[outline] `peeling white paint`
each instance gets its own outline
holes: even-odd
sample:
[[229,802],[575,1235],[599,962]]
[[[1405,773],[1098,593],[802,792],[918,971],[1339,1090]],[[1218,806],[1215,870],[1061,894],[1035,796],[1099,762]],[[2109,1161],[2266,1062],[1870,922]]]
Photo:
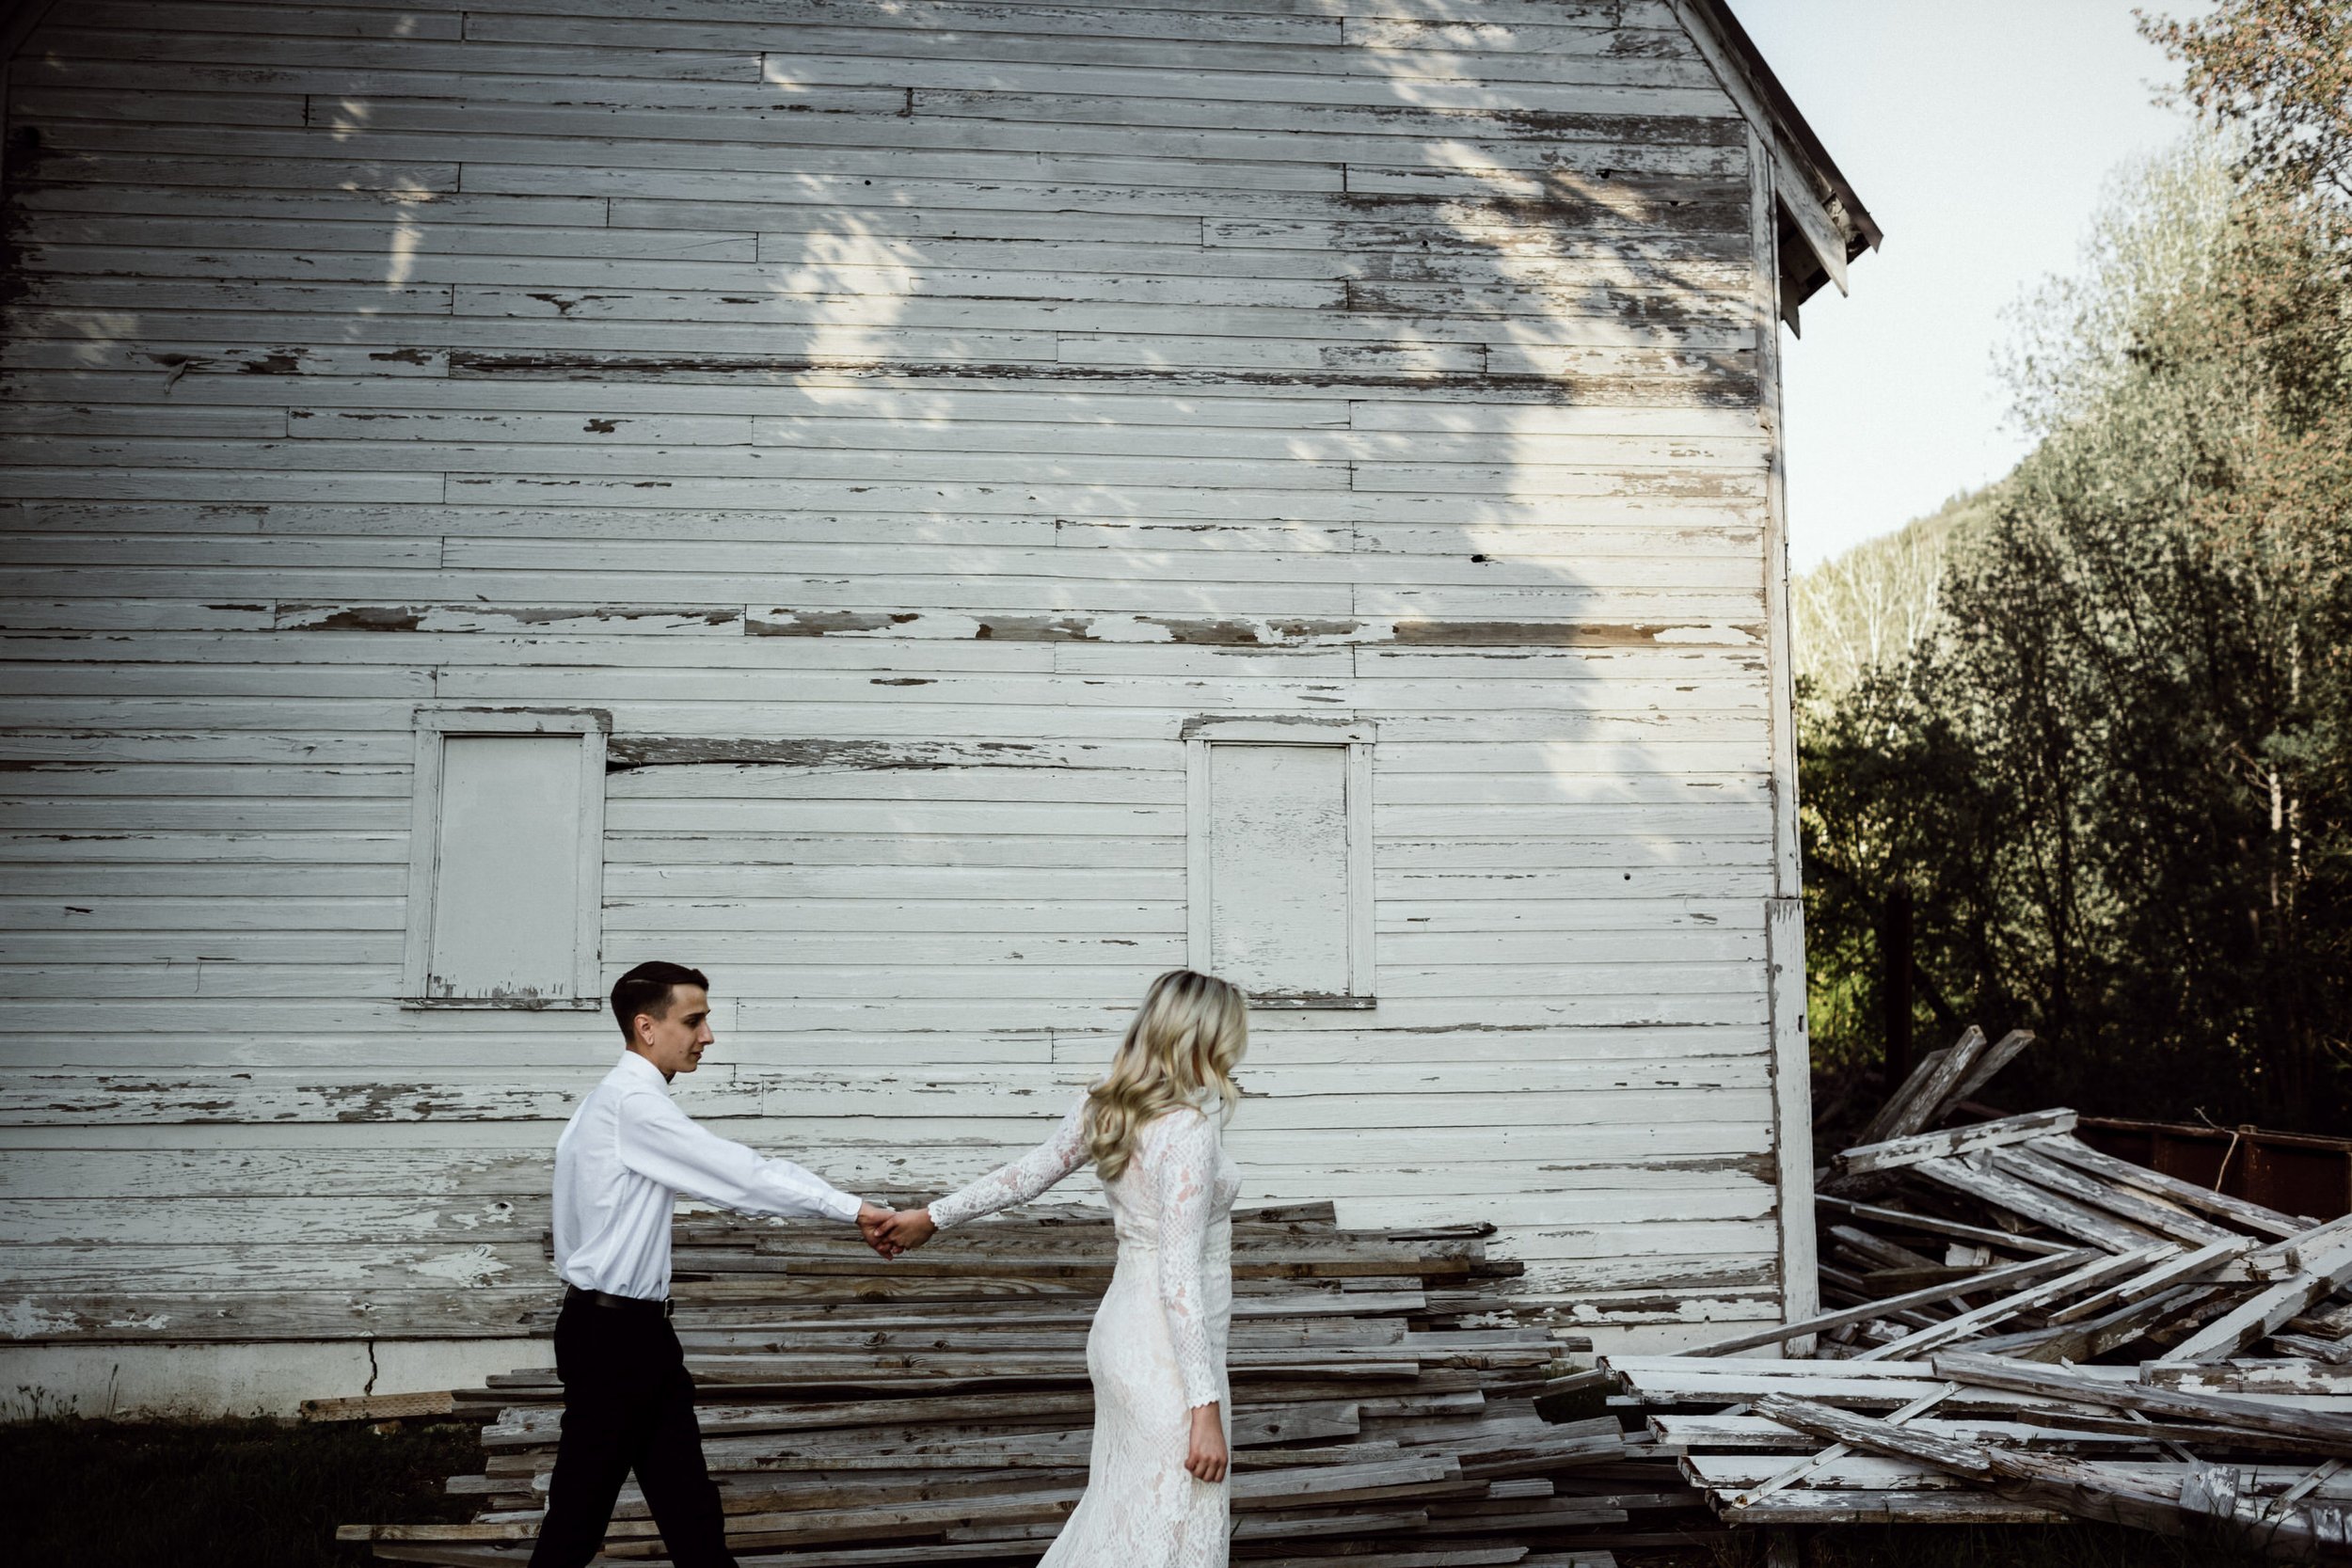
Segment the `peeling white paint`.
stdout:
[[489,1283],[498,1275],[509,1271],[509,1265],[495,1256],[487,1244],[473,1249],[451,1253],[425,1259],[411,1265],[411,1272],[446,1281],[466,1289],[479,1288]]
[[[397,1005],[573,915],[571,959],[679,957],[715,973],[720,1047],[681,1104],[853,1190],[926,1194],[965,1181],[1037,1135],[1104,1061],[1149,976],[1188,958],[1187,723],[1377,724],[1377,754],[1343,800],[1378,846],[1360,952],[1381,952],[1376,1008],[1267,1012],[1234,1145],[1256,1198],[1334,1198],[1349,1223],[1491,1221],[1534,1298],[1574,1301],[1596,1338],[1772,1319],[1811,1212],[1800,1191],[1802,1039],[1776,1017],[1765,903],[1793,893],[1770,166],[1699,56],[1653,5],[1636,85],[1594,83],[1581,55],[1454,55],[1305,40],[1250,45],[1268,69],[1230,81],[1263,162],[1200,154],[1235,132],[1185,69],[1152,77],[1125,34],[1057,48],[1122,61],[1142,115],[1114,127],[1042,116],[1002,135],[1124,169],[1073,211],[1042,210],[861,90],[825,122],[873,182],[793,173],[749,142],[676,164],[667,132],[628,132],[532,166],[530,190],[432,191],[482,148],[466,116],[401,133],[416,158],[351,165],[378,98],[280,71],[255,101],[320,134],[285,189],[222,184],[167,211],[25,213],[24,245],[180,259],[151,278],[90,261],[25,273],[38,305],[9,405],[71,460],[23,470],[11,527],[41,531],[7,625],[52,638],[12,689],[43,717],[0,743],[41,777],[10,787],[11,827],[45,847],[10,881],[47,911],[7,937],[12,965],[70,965],[76,997],[26,1001],[20,1024],[72,1042],[75,1069],[0,1082],[9,1293],[0,1347],[103,1393],[118,1338],[220,1336],[227,1349],[124,1345],[151,1389],[226,1406],[371,1386],[373,1348],[245,1335],[506,1333],[555,1286],[539,1248],[554,1136],[615,1045],[593,1013]],[[437,927],[405,891],[441,823],[418,782],[418,710],[604,715],[616,771],[580,780],[580,861],[545,857],[547,923],[500,924],[497,879]],[[152,119],[61,31],[114,159],[242,157],[252,129]],[[1622,113],[1639,167],[1595,182],[1514,115]],[[281,55],[264,7],[209,19],[199,54],[249,63]],[[597,974],[537,961],[485,981],[597,1004]],[[699,201],[819,220],[674,238]],[[188,354],[178,324],[229,309],[250,340]],[[317,252],[301,218],[358,214],[367,249]],[[485,818],[536,830],[567,810],[550,774],[546,807],[493,798]],[[568,135],[570,88],[501,113]],[[1220,34],[1189,0],[1136,35]],[[585,806],[612,801],[605,900]],[[979,91],[1012,66],[931,63]],[[1267,866],[1226,855],[1229,904]],[[1308,105],[1263,83],[1321,82]]]
[[46,1311],[30,1299],[19,1299],[0,1308],[0,1333],[12,1339],[24,1339],[72,1330],[77,1325],[71,1315]]

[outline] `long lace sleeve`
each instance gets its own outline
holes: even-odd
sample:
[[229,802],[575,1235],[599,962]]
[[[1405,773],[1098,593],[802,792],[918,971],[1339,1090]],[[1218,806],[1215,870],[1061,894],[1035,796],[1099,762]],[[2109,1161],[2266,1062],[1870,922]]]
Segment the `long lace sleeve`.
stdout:
[[1089,1159],[1087,1101],[1083,1095],[1049,1138],[1026,1154],[1000,1167],[953,1194],[928,1205],[932,1223],[942,1229],[1031,1200],[1086,1164]]
[[1202,1278],[1202,1252],[1213,1212],[1219,1150],[1217,1124],[1203,1113],[1179,1109],[1148,1131],[1137,1159],[1151,1181],[1157,1208],[1159,1293],[1190,1408],[1216,1402],[1222,1398],[1207,1322]]

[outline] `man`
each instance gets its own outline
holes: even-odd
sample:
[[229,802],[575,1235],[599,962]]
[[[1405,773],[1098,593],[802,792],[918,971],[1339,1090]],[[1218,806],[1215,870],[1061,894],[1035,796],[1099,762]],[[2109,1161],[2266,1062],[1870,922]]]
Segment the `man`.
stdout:
[[671,1218],[678,1193],[752,1214],[824,1216],[851,1223],[886,1256],[876,1227],[889,1212],[842,1192],[789,1161],[771,1160],[700,1128],[671,1101],[667,1085],[679,1072],[693,1072],[711,1042],[707,980],[701,971],[652,961],[630,970],[614,985],[611,1002],[628,1048],[619,1063],[583,1101],[558,1140],[553,1197],[554,1265],[567,1287],[554,1338],[565,1404],[547,1513],[530,1568],[580,1568],[597,1554],[624,1478],[633,1469],[669,1555],[679,1568],[735,1568],[724,1542],[721,1498],[705,1467],[691,1380],[670,1318]]

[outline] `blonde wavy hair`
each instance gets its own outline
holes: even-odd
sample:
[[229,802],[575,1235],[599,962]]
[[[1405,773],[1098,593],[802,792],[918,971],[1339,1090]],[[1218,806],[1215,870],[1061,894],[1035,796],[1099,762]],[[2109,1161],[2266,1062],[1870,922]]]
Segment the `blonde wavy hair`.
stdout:
[[1153,981],[1123,1037],[1108,1073],[1089,1090],[1089,1148],[1101,1180],[1116,1180],[1129,1165],[1143,1129],[1159,1115],[1182,1107],[1199,1105],[1204,1094],[1213,1090],[1222,1103],[1222,1116],[1230,1117],[1240,1095],[1231,1074],[1248,1049],[1247,998],[1237,986],[1188,968],[1165,972]]

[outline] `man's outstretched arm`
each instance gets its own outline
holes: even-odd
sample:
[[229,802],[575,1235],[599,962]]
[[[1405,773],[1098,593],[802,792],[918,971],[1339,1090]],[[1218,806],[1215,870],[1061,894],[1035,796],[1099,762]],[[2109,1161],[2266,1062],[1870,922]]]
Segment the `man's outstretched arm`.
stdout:
[[857,1224],[872,1240],[872,1226],[888,1212],[841,1190],[789,1160],[766,1158],[745,1146],[722,1137],[697,1125],[662,1094],[638,1093],[625,1098],[618,1117],[618,1154],[625,1166],[664,1186],[739,1212],[787,1217],[818,1216]]

